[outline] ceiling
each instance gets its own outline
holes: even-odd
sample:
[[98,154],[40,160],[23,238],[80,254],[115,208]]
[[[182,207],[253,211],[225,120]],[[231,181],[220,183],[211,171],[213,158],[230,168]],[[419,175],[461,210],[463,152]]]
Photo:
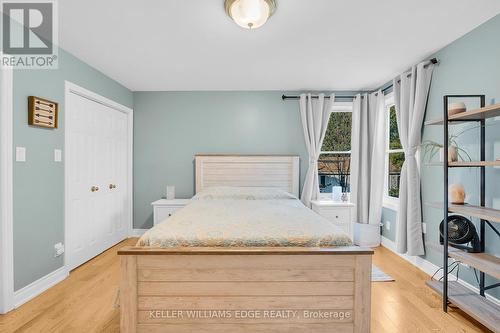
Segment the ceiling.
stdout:
[[278,9],[266,25],[253,31],[240,28],[226,16],[222,0],[64,0],[59,2],[60,34],[59,39],[61,47],[134,91],[231,90],[364,90],[376,88],[413,64],[425,58],[500,12],[500,1],[494,0],[278,0]]

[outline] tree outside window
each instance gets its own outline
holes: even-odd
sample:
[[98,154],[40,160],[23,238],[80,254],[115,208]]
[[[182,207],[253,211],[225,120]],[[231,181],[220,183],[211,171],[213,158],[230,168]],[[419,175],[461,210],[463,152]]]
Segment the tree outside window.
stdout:
[[350,186],[351,135],[352,117],[352,112],[332,112],[330,116],[328,126],[318,162],[319,185],[321,193],[331,193],[334,186],[341,186],[343,192],[350,192]]
[[401,144],[397,124],[397,119],[395,107],[396,106],[392,105],[388,108],[388,116],[389,120],[388,133],[389,140],[388,141],[387,158],[388,160],[386,174],[387,172],[387,190],[386,195],[390,197],[397,198],[399,197],[400,180],[401,169],[405,159],[403,148]]

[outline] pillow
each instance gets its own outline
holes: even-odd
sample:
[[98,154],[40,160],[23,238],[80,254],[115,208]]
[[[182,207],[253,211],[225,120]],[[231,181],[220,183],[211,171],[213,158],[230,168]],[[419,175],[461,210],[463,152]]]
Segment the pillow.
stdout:
[[292,199],[297,199],[295,196],[281,189],[260,187],[234,187],[218,186],[216,187],[209,187],[198,193],[193,198],[193,200],[211,200],[224,199],[247,200],[269,200]]

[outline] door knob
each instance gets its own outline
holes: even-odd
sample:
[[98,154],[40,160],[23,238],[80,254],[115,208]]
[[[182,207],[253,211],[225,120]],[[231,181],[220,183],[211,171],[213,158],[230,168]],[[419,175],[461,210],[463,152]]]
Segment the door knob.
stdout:
[[92,186],[91,188],[91,192],[95,192],[99,190],[99,187],[95,186]]
[[115,184],[109,184],[109,189],[113,189],[117,187],[116,186]]

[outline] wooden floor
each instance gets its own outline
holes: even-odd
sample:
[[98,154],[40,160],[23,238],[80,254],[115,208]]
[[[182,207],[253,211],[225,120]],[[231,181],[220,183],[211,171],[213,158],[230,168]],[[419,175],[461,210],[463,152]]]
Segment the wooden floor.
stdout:
[[[0,332],[119,332],[119,310],[113,307],[116,297],[119,275],[119,262],[116,252],[122,246],[135,244],[136,239],[129,239],[114,247],[73,271],[67,279],[19,308],[5,315],[0,315]],[[447,315],[441,311],[441,302],[437,295],[423,284],[430,277],[417,269],[388,250],[382,247],[375,250],[374,263],[382,270],[396,279],[396,282],[378,282],[372,284],[372,332],[380,333],[427,332],[489,332],[486,328],[475,322],[459,310],[451,309]]]

